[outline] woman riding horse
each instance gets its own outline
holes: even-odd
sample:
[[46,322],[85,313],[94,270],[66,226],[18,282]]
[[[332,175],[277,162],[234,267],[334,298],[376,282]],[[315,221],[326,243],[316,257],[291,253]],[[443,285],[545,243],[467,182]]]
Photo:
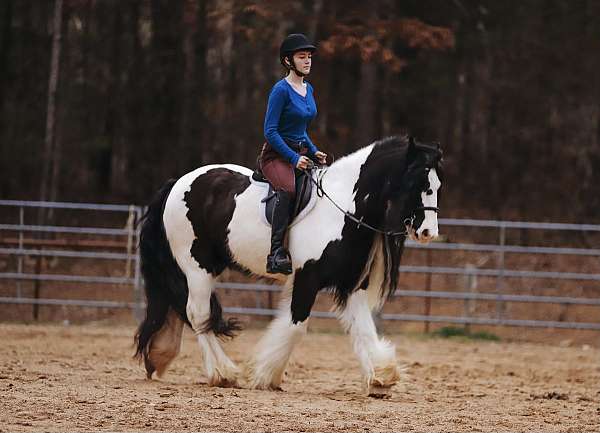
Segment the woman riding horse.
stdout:
[[267,260],[267,273],[276,273],[289,274],[293,271],[290,256],[284,245],[284,240],[289,221],[289,209],[295,195],[295,178],[299,170],[306,169],[310,163],[309,157],[324,165],[327,155],[317,149],[308,136],[307,129],[310,122],[317,114],[317,109],[313,94],[313,87],[303,79],[310,73],[312,53],[317,49],[303,34],[290,34],[283,41],[280,48],[280,61],[288,71],[287,76],[276,83],[273,87],[270,94],[264,122],[264,134],[266,141],[263,146],[260,158],[260,166],[264,175],[273,187],[276,195],[272,218],[271,248]]
[[[251,388],[276,389],[280,387],[291,353],[306,332],[309,318],[318,293],[325,288],[333,291],[337,315],[350,336],[363,373],[363,382],[370,395],[385,393],[399,378],[394,345],[378,336],[372,315],[396,289],[404,242],[407,235],[420,242],[428,242],[437,236],[437,193],[441,185],[441,151],[438,144],[424,144],[405,136],[388,137],[365,146],[337,160],[319,178],[314,208],[289,230],[289,255],[282,247],[288,219],[288,203],[294,191],[294,167],[305,168],[309,156],[323,163],[326,156],[311,143],[305,128],[316,113],[311,86],[302,79],[310,71],[310,54],[315,50],[302,35],[290,35],[282,45],[282,61],[292,72],[273,87],[265,122],[267,141],[260,160],[264,173],[273,183],[278,196],[272,231],[263,221],[261,202],[265,196],[264,182],[252,182],[253,171],[246,167],[227,163],[206,165],[165,183],[152,201],[144,217],[140,237],[140,261],[146,295],[146,316],[136,335],[136,354],[144,361],[147,377],[161,376],[180,351],[184,325],[188,324],[195,334],[202,354],[204,372],[210,385],[229,386],[242,383]],[[215,289],[226,268],[260,276],[283,270],[290,275],[269,274],[283,285],[280,308],[243,371],[227,356],[218,339],[232,336],[239,326],[233,318],[225,319]]]

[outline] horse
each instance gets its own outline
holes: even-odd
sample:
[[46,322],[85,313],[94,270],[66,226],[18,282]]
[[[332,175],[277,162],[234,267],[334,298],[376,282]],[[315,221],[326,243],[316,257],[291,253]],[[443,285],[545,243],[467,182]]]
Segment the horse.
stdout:
[[[270,230],[258,208],[265,190],[251,181],[252,169],[232,164],[207,165],[196,169],[175,180],[171,179],[161,188],[150,203],[142,224],[140,239],[141,269],[144,278],[147,303],[146,316],[135,334],[136,356],[144,361],[148,380],[155,372],[160,378],[180,350],[184,324],[192,328],[201,350],[204,370],[210,386],[245,386],[255,389],[280,389],[285,369],[294,348],[306,333],[309,316],[317,294],[322,289],[333,290],[336,315],[351,338],[354,351],[360,363],[364,386],[370,394],[376,395],[378,389],[390,389],[400,378],[393,344],[378,336],[372,315],[396,289],[399,276],[399,267],[406,237],[426,244],[437,236],[438,191],[442,180],[441,165],[442,153],[438,143],[423,144],[408,136],[392,136],[374,142],[336,161],[313,176],[319,194],[312,210],[289,227],[287,239],[294,270],[290,275],[266,274],[266,259],[270,245]],[[221,305],[214,291],[215,282],[227,268],[278,280],[283,286],[283,296],[276,314],[243,370],[224,353],[219,341],[241,329],[236,318],[224,319]]]

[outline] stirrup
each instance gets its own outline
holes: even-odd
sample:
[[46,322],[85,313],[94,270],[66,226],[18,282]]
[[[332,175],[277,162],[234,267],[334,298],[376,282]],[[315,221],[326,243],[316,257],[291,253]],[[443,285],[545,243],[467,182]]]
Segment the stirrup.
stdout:
[[[273,253],[268,255],[267,260],[267,273],[274,274],[281,274],[288,275],[292,273],[292,263],[288,252],[284,249],[280,248]],[[278,255],[283,252],[286,256],[284,260],[276,260]]]

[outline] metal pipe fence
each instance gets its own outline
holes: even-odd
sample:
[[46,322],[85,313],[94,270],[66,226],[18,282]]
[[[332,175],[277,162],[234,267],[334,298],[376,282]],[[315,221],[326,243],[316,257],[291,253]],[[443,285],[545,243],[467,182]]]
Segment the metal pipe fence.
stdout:
[[[131,309],[137,321],[143,318],[145,307],[139,255],[137,249],[140,232],[139,224],[144,210],[141,206],[0,200],[0,209],[18,208],[18,222],[0,221],[0,257],[17,257],[17,271],[0,271],[0,281],[15,281],[17,285],[16,296],[0,296],[0,304],[44,306],[63,306],[88,308]],[[426,246],[407,241],[407,250],[426,250],[428,254],[427,265],[404,265],[399,268],[402,273],[428,275],[427,286],[424,290],[396,290],[394,298],[422,298],[430,304],[431,300],[463,300],[465,304],[462,315],[430,315],[430,308],[426,308],[427,314],[380,313],[380,320],[418,322],[431,323],[446,323],[468,325],[508,326],[600,330],[600,322],[582,322],[549,320],[517,319],[504,316],[506,303],[536,303],[600,307],[600,272],[544,271],[506,268],[506,257],[510,254],[575,256],[600,261],[600,249],[593,248],[554,246],[527,246],[507,244],[507,230],[577,231],[593,233],[600,232],[600,225],[522,222],[466,219],[439,219],[440,227],[486,228],[498,230],[498,243],[434,242]],[[39,296],[39,285],[35,297],[24,297],[20,284],[27,281],[39,284],[46,282],[73,284],[118,285],[129,291],[129,300],[52,299]],[[30,208],[81,211],[112,212],[125,218],[124,227],[96,227],[62,226],[25,223],[25,210]],[[42,273],[39,265],[37,273],[25,272],[23,258],[31,258],[40,261],[44,256],[69,259],[110,260],[123,269],[123,276],[59,274]],[[561,296],[542,296],[506,293],[510,287],[507,281],[524,278],[539,280],[591,282],[599,297]],[[453,252],[457,251],[494,254],[498,260],[496,268],[478,267],[466,263],[461,266],[431,266],[431,252]],[[282,290],[278,285],[247,283],[222,282],[215,285],[218,290],[252,291],[256,297],[261,293],[271,294]],[[467,291],[431,290],[431,278],[433,276],[459,276],[468,278]],[[24,244],[37,241],[26,239],[25,233],[46,236],[83,235],[101,239],[112,237],[123,238],[117,243],[83,240],[78,244],[72,239],[50,239],[38,238],[37,248],[27,248]],[[272,308],[262,308],[257,301],[257,308],[225,306],[224,311],[231,314],[273,316],[277,311]],[[475,301],[493,302],[496,306],[496,317],[475,317],[473,305]],[[495,293],[477,292],[477,277],[495,278]],[[17,247],[5,247],[7,240],[3,233],[18,233],[18,238],[11,240]],[[336,316],[333,312],[313,311],[312,317],[332,318]],[[89,246],[108,246],[119,251],[95,251]],[[87,248],[80,251],[73,246]],[[77,285],[69,290],[77,291]]]
[[[0,297],[0,304],[34,305],[34,318],[37,318],[37,307],[41,305],[71,306],[101,308],[130,308],[134,310],[135,317],[141,320],[144,308],[141,277],[139,264],[140,260],[137,250],[140,228],[137,222],[141,220],[143,208],[138,206],[126,205],[0,200],[0,209],[18,208],[19,220],[17,224],[11,224],[1,221],[0,226],[0,243],[7,242],[4,232],[18,232],[17,248],[0,247],[0,256],[17,256],[17,272],[0,272],[0,280],[13,280],[17,282],[17,292],[15,297]],[[81,211],[91,211],[97,213],[112,213],[124,217],[124,228],[99,227],[63,226],[35,224],[25,224],[25,209],[43,209]],[[82,300],[68,299],[46,299],[39,296],[41,282],[58,282],[124,286],[126,290],[132,290],[134,302]],[[115,277],[105,276],[45,274],[40,271],[41,257],[101,260],[110,260],[122,264],[123,276]],[[84,235],[102,239],[96,242],[84,241],[78,243],[71,238],[49,239],[45,237],[58,235]],[[21,281],[32,281],[36,284],[33,298],[22,297]],[[116,248],[123,250],[123,252],[63,249],[55,249],[62,246],[74,248],[74,246]],[[36,274],[24,272],[23,257],[33,257],[37,258]],[[25,233],[33,233],[36,239],[29,239],[39,248],[25,248]],[[109,237],[121,239],[117,242],[101,241]],[[43,245],[52,245],[53,249],[44,249]]]

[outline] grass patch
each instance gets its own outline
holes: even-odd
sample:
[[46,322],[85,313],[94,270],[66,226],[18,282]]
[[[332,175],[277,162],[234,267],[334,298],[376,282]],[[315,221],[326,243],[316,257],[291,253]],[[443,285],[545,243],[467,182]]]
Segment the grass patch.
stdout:
[[442,338],[450,338],[457,337],[475,340],[500,341],[500,337],[494,334],[485,331],[473,332],[473,333],[464,328],[451,326],[447,326],[439,329],[433,332],[432,331],[432,335]]

